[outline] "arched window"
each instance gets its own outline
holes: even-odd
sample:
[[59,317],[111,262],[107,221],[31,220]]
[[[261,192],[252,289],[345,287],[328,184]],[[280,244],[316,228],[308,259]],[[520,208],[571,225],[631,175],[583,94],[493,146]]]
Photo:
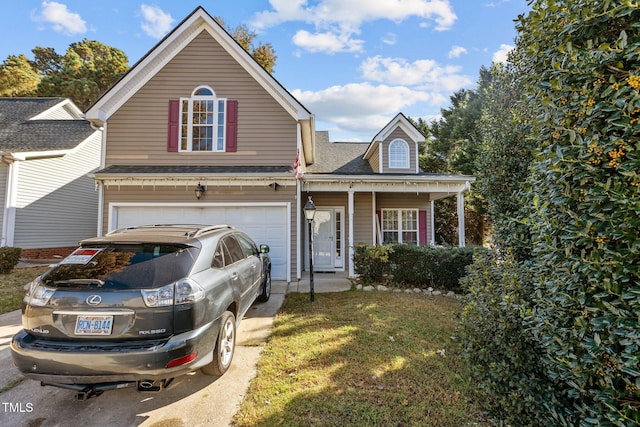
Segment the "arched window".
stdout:
[[193,91],[190,98],[180,98],[180,114],[181,122],[179,140],[179,151],[208,152],[225,151],[225,129],[227,106],[227,99],[217,98],[215,93],[209,86],[198,86]]
[[389,148],[389,168],[409,168],[409,147],[406,141],[399,139],[395,139],[390,143]]

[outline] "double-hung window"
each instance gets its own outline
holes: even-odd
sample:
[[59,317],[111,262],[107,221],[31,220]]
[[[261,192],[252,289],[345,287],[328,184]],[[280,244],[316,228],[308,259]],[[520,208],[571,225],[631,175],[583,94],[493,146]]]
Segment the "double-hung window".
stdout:
[[418,245],[418,210],[408,209],[394,209],[392,210],[382,210],[382,228],[383,240],[385,244],[394,243],[401,243]]
[[188,152],[225,152],[227,100],[216,97],[215,92],[207,86],[199,86],[192,93],[191,98],[180,98],[180,118],[179,151]]

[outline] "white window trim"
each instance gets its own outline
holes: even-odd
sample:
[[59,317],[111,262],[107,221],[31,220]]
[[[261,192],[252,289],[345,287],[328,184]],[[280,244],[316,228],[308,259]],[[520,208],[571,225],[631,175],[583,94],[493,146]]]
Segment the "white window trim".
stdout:
[[[195,88],[189,98],[181,97],[179,101],[179,118],[178,151],[185,153],[201,153],[226,152],[226,120],[228,111],[226,98],[218,98],[215,93],[210,87],[201,85]],[[211,125],[212,131],[212,150],[203,150],[193,151],[193,101],[209,101],[213,101],[213,122]],[[218,127],[219,101],[223,101],[225,108],[224,110],[222,144],[222,148],[218,150],[217,143],[219,138]],[[187,141],[187,149],[182,149],[183,129],[182,122],[184,115],[183,107],[186,100],[188,106]],[[213,95],[194,95],[199,89],[208,89]]]
[[[412,232],[416,232],[416,245],[419,245],[420,237],[420,228],[419,209],[406,209],[401,208],[397,209],[381,209],[381,216],[380,220],[381,224],[381,233],[384,240],[384,232],[393,232],[397,234],[397,243],[404,243],[402,240],[404,231]],[[398,221],[398,229],[394,230],[384,228],[384,212],[388,212],[391,211],[395,211],[397,215]],[[404,230],[404,224],[402,218],[402,211],[410,211],[414,212],[416,220],[416,230],[410,229]]]
[[[410,166],[410,159],[409,144],[405,140],[401,139],[395,139],[391,141],[388,147],[388,157],[389,169],[408,169]],[[406,155],[404,159],[399,159],[402,161],[402,165],[392,165],[392,146],[397,143],[404,145]]]

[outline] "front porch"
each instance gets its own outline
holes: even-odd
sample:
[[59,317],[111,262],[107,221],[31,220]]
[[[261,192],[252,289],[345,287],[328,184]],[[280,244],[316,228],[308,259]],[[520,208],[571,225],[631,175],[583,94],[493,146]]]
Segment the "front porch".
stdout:
[[[346,271],[341,272],[329,273],[314,272],[314,293],[338,292],[350,290],[352,286],[352,283]],[[289,283],[287,289],[287,293],[293,292],[302,293],[310,293],[310,273],[307,271],[302,274],[302,276],[299,281]]]
[[435,239],[434,214],[434,201],[447,197],[456,197],[458,218],[459,246],[465,246],[464,223],[464,194],[469,190],[472,177],[437,175],[354,177],[338,177],[330,175],[315,175],[307,174],[301,184],[299,236],[300,248],[298,252],[298,277],[309,269],[309,226],[302,215],[303,206],[308,198],[312,199],[316,209],[313,228],[314,271],[323,272],[345,273],[347,277],[354,277],[353,250],[358,243],[373,245],[389,243],[403,243],[423,245],[434,245]]

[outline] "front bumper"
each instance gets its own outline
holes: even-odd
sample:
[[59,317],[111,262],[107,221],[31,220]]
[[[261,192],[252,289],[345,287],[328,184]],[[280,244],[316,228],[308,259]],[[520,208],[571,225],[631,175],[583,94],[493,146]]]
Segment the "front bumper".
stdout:
[[[92,384],[172,378],[200,368],[213,360],[213,350],[220,326],[218,319],[197,329],[162,340],[111,343],[97,342],[88,343],[66,342],[59,342],[37,338],[23,330],[14,336],[11,343],[12,357],[17,368],[28,378],[40,381],[46,384]],[[168,363],[188,356],[196,352],[195,359],[183,365],[167,368]]]

